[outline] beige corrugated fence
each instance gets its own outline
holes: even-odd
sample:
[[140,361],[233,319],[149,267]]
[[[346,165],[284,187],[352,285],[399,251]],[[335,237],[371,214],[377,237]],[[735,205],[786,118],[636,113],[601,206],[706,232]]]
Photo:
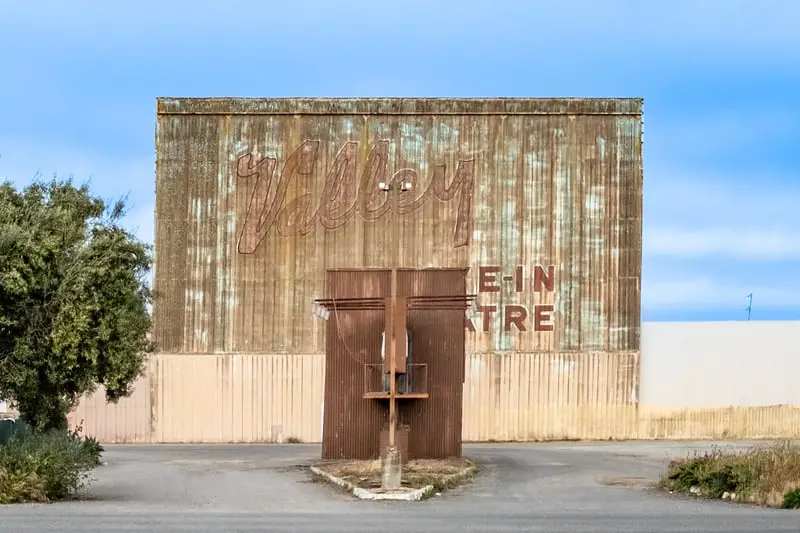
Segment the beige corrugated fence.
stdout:
[[[464,393],[463,436],[466,441],[527,441],[569,439],[768,438],[795,438],[800,436],[800,403],[794,363],[800,358],[800,322],[770,323],[644,324],[642,357],[630,352],[468,354]],[[132,396],[114,405],[105,405],[101,391],[81,402],[70,418],[104,442],[275,442],[296,438],[308,443],[321,441],[325,363],[323,354],[287,355],[254,354],[201,355],[163,354],[152,357],[146,377],[139,382]]]

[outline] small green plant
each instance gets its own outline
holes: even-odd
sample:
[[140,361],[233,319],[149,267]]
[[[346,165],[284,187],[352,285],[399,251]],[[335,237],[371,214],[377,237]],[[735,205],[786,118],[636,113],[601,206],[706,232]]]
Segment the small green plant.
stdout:
[[89,436],[80,437],[83,432],[83,419],[70,433],[71,437],[80,442],[88,459],[93,465],[97,466],[101,464],[101,454],[105,451],[103,447],[95,437]]
[[291,436],[287,438],[285,442],[289,444],[298,444],[303,442],[300,438],[292,436]]
[[788,509],[796,509],[800,508],[800,488],[794,488],[784,494],[783,503],[783,508]]
[[85,437],[82,443],[84,450],[88,457],[91,458],[92,463],[96,465],[101,465],[101,458],[104,448],[94,437]]

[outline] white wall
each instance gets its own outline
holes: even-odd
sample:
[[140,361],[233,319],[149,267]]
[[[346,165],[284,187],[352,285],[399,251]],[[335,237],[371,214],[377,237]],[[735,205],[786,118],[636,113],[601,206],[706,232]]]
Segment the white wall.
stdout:
[[785,404],[800,405],[800,321],[728,321],[724,322],[655,322],[642,324],[642,351],[639,404],[650,407],[666,407],[689,406],[693,408],[734,406],[741,407],[767,406]]

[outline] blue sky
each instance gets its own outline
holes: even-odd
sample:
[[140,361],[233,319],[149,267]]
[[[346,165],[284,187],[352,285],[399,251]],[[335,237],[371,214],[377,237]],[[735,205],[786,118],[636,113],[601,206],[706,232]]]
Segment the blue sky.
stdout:
[[112,198],[129,192],[132,208],[127,223],[143,238],[152,242],[155,98],[159,96],[633,96],[645,98],[645,214],[642,300],[644,320],[707,320],[744,319],[748,292],[754,292],[753,319],[800,319],[800,59],[800,3],[796,0],[663,2],[564,0],[558,3],[517,0],[373,3],[363,0],[269,2],[250,0],[223,2],[139,0],[135,2],[1,0],[0,11],[0,176],[22,184],[36,173],[91,179],[95,192]]

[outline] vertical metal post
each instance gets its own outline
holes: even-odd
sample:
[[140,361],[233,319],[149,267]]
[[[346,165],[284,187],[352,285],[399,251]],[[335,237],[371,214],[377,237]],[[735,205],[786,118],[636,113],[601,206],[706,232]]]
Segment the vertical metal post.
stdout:
[[380,188],[387,192],[390,211],[389,221],[391,233],[391,287],[390,300],[388,308],[389,318],[386,322],[389,330],[385,334],[389,344],[390,383],[389,404],[389,440],[387,453],[383,460],[382,485],[385,489],[393,490],[401,488],[402,468],[400,457],[396,445],[397,407],[396,369],[397,363],[397,356],[396,343],[398,339],[395,334],[396,326],[395,322],[397,315],[397,284],[399,244],[397,221],[397,195],[412,185],[403,183],[398,191],[394,189],[399,185],[392,183],[381,183]]
[[391,325],[390,332],[386,333],[390,340],[389,344],[390,350],[389,354],[390,360],[390,387],[389,410],[389,446],[391,450],[395,450],[395,439],[397,412],[396,411],[396,351],[395,324],[397,300],[397,275],[398,249],[399,245],[395,209],[396,205],[395,198],[396,194],[393,185],[390,185],[389,195],[390,207],[390,215],[389,220],[391,225],[392,247],[391,295],[391,309],[387,310],[391,317],[389,322]]

